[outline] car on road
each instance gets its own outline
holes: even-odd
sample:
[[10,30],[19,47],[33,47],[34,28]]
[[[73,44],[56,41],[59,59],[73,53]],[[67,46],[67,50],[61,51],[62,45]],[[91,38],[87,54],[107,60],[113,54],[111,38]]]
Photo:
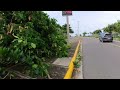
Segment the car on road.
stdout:
[[113,37],[111,33],[101,32],[99,36],[99,40],[102,42],[109,41],[109,42],[113,42]]

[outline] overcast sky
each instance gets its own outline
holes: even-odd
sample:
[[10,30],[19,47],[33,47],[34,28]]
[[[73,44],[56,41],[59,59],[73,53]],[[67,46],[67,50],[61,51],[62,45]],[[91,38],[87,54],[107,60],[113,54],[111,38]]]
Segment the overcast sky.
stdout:
[[[97,29],[101,29],[109,24],[111,24],[117,21],[118,20],[120,20],[120,11],[73,11],[73,15],[71,16],[69,16],[69,22],[74,32],[75,32],[74,35],[77,33],[78,33],[78,21],[79,23],[79,32],[80,34],[84,32],[92,32]],[[57,20],[60,25],[62,25],[66,23],[66,17],[64,16],[62,16],[62,11],[43,11],[46,13],[52,18],[58,19]]]

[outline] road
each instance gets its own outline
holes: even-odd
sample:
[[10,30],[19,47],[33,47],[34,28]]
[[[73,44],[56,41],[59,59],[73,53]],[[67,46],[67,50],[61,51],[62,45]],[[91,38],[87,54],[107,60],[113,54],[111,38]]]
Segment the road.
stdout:
[[105,42],[106,43],[99,42],[99,40],[95,38],[83,38],[83,44],[82,42],[83,52],[83,78],[86,79],[120,79],[120,42],[113,41],[113,43]]

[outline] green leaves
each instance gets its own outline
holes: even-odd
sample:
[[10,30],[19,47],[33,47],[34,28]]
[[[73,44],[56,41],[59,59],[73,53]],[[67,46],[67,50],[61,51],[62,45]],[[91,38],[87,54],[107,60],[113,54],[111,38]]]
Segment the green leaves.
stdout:
[[18,40],[18,43],[21,43],[22,41],[23,40]]
[[36,44],[32,43],[31,44],[32,48],[36,49],[34,48],[36,48]]
[[98,34],[102,31],[99,29],[97,30],[96,30],[92,33],[94,34]]
[[87,32],[83,32],[83,36],[86,36]]
[[[112,32],[120,33],[120,20],[116,20],[118,21],[112,24],[109,24],[105,27],[103,29],[104,32],[114,33]],[[98,34],[100,31],[101,30],[96,30],[92,33],[94,34]]]
[[33,68],[37,68],[39,66],[37,64],[33,64],[32,67]]
[[21,18],[22,19],[24,17],[22,13],[18,13],[20,19]]
[[77,56],[75,61],[73,63],[75,66],[75,68],[79,68],[81,64],[81,62],[80,64],[81,58],[80,51]]
[[[46,63],[44,63],[46,58],[55,57],[62,57],[67,56],[68,52],[68,46],[67,48],[66,38],[63,32],[64,30],[64,28],[58,24],[57,25],[57,20],[55,19],[50,18],[48,15],[41,11],[2,11],[1,10],[0,15],[2,18],[2,20],[0,24],[0,31],[3,37],[2,38],[1,46],[0,51],[0,63],[4,63],[7,67],[8,64],[16,64],[22,62],[26,63],[26,64],[29,68],[30,72],[33,76],[35,75],[39,75],[43,76],[47,75],[48,71],[47,72],[48,67]],[[8,28],[8,24],[9,25],[12,23],[14,25],[11,33],[9,33],[10,28]],[[42,59],[43,57],[44,59],[44,60]]]
[[[62,32],[67,33],[67,24],[65,24],[61,27],[65,30]],[[69,33],[74,33],[74,32],[69,24]]]

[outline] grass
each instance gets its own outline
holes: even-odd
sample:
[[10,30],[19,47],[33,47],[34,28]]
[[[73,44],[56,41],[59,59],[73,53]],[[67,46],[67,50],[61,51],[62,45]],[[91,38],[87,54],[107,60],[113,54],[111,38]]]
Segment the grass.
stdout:
[[74,64],[75,68],[79,68],[80,66],[80,62],[81,58],[80,51],[77,56],[75,62],[74,60]]
[[99,38],[99,35],[95,34],[91,35],[96,38]]
[[112,38],[115,40],[120,41],[120,38]]

